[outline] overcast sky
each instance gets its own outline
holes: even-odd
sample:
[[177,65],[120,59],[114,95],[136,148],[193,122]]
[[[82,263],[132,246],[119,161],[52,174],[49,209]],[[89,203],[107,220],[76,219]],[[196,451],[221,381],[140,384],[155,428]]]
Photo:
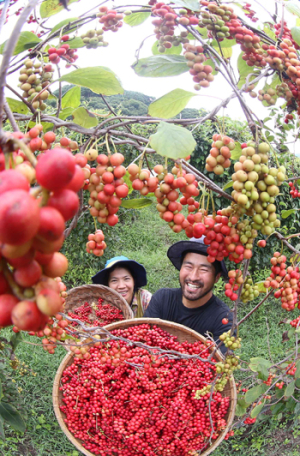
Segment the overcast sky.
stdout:
[[[153,35],[153,26],[150,19],[136,27],[131,27],[126,24],[116,33],[110,31],[105,33],[105,40],[109,42],[109,46],[105,48],[91,49],[82,48],[78,50],[79,58],[76,63],[81,67],[96,66],[107,66],[116,73],[120,79],[125,90],[137,91],[157,98],[176,88],[181,88],[199,95],[189,101],[188,107],[199,109],[202,107],[210,110],[232,91],[221,75],[217,75],[208,89],[201,89],[201,92],[195,92],[193,88],[194,84],[189,73],[177,76],[164,78],[143,78],[136,75],[131,66],[135,61],[135,51],[146,36]],[[50,18],[46,25],[50,28],[66,18],[79,16],[87,9],[99,4],[99,0],[81,0],[77,3],[69,4],[70,12],[65,11]],[[223,110],[224,114],[236,119],[244,119],[238,100],[233,100],[227,108]],[[248,95],[249,104],[256,112],[261,119],[268,115],[266,109],[256,100],[251,99]],[[147,39],[140,53],[140,57],[147,57],[152,55],[151,48],[156,39],[153,36]],[[267,13],[253,0],[248,1],[253,4],[259,18],[268,19]],[[119,0],[112,4],[122,6],[140,4],[144,2],[134,0]],[[10,32],[15,16],[13,16],[5,27],[5,31],[1,34],[3,38]],[[240,48],[237,44],[233,49],[232,63],[233,67],[240,52]],[[89,26],[79,30],[79,35],[90,28],[101,25],[96,21],[90,23]],[[273,10],[274,0],[262,0],[262,4]],[[36,24],[26,25],[26,30],[35,31]],[[292,20],[291,27],[295,24],[295,18],[289,15],[288,20]],[[241,9],[237,7],[238,14],[242,15]],[[21,6],[22,2],[19,0],[16,5]],[[72,71],[63,69],[63,71]]]

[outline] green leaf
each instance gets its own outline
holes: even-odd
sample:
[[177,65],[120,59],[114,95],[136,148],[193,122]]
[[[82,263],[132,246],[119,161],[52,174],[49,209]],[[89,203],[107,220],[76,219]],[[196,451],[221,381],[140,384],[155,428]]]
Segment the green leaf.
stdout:
[[0,381],[0,402],[3,397],[3,392],[1,380]]
[[268,369],[271,365],[271,363],[263,358],[259,357],[255,357],[257,358],[252,358],[251,357],[249,366],[252,371],[254,372],[258,372],[258,378],[264,380],[264,381],[268,379],[269,373]]
[[152,14],[149,12],[140,12],[138,13],[133,13],[130,15],[129,16],[125,16],[123,20],[124,22],[132,27],[137,26],[141,24],[145,21],[147,20],[147,18]]
[[63,120],[64,120],[70,116],[71,116],[74,110],[74,108],[70,107],[68,107],[64,109],[59,113],[59,118]]
[[[216,51],[222,56],[225,58],[230,58],[232,55],[233,50],[231,45],[229,46],[223,46],[223,42],[220,43],[220,47],[217,43],[214,45],[213,46]],[[231,40],[226,40],[229,41]],[[221,46],[221,50],[220,48]]]
[[254,407],[250,414],[251,418],[254,418],[260,413],[264,406],[264,403],[262,403]]
[[62,98],[61,103],[62,109],[69,107],[76,108],[80,105],[81,89],[79,86],[76,86],[67,91]]
[[159,42],[157,41],[153,44],[152,49],[152,54],[155,55],[180,55],[182,51],[182,47],[181,43],[179,46],[173,46],[170,48],[166,48],[164,52],[163,53],[159,52],[158,45],[159,47]]
[[15,333],[11,336],[10,341],[10,345],[11,343],[13,349],[14,351],[17,347],[23,340],[22,332],[18,332],[20,333]]
[[[33,47],[42,41],[41,39],[37,37],[34,33],[28,31],[24,31],[20,33],[18,41],[14,50],[14,51],[13,55],[17,55],[20,53]],[[3,54],[6,43],[6,41],[0,45],[0,54]]]
[[69,46],[70,44],[70,49],[74,49],[81,48],[85,46],[85,44],[81,38],[79,37],[75,37],[68,41]]
[[295,363],[296,369],[296,371],[294,376],[296,379],[300,378],[300,360],[297,360],[296,365]]
[[257,282],[255,285],[257,286],[259,293],[266,293],[266,289],[267,290],[264,286],[264,281],[260,281],[262,282]]
[[[41,123],[43,126],[43,133],[46,133],[48,131],[53,131],[54,125],[52,123],[48,122],[41,122]],[[30,121],[28,127],[30,128],[34,127],[36,124],[36,122]]]
[[233,181],[232,180],[228,182],[223,188],[224,191],[227,189],[232,187],[233,185]]
[[300,27],[294,27],[291,29],[291,33],[294,40],[299,46],[300,42]]
[[126,171],[126,173],[123,177],[124,183],[126,183],[128,187],[129,191],[128,194],[131,194],[133,190],[132,183],[130,179],[130,175],[128,171]]
[[63,76],[58,80],[65,81],[78,86],[82,86],[88,88],[97,94],[110,95],[123,94],[124,90],[122,87],[120,82],[114,73],[110,69],[103,67],[87,67],[85,68],[77,69]]
[[145,58],[139,60],[138,63],[133,65],[133,68],[136,74],[143,77],[158,77],[175,76],[189,71],[189,68],[186,63],[186,59],[182,56],[176,55],[158,55]]
[[195,96],[195,94],[191,92],[188,92],[182,89],[175,89],[151,103],[148,109],[148,114],[153,117],[167,118],[166,119],[174,117],[184,109],[191,98]]
[[235,147],[231,152],[231,159],[234,160],[238,160],[242,154],[242,150],[241,145],[240,143],[236,141],[235,143]]
[[298,388],[300,388],[300,378],[297,378],[295,382],[295,386]]
[[173,2],[175,5],[183,7],[188,9],[192,11],[200,11],[200,6],[198,1],[196,0],[172,0],[172,4]]
[[20,414],[14,407],[9,404],[4,402],[0,402],[0,415],[4,420],[5,422],[9,424],[16,430],[20,432],[25,432],[26,426],[25,428],[25,423],[22,416]]
[[97,117],[85,108],[83,107],[79,107],[72,113],[73,121],[77,124],[85,128],[90,128],[96,126],[98,123]]
[[239,56],[237,62],[237,66],[240,77],[238,83],[237,87],[240,89],[245,84],[246,80],[246,78],[249,74],[254,72],[254,67],[248,66],[246,62],[242,59],[242,55],[245,54],[242,52]]
[[72,28],[65,27],[69,24],[80,19],[77,17],[75,17],[73,18],[66,19],[60,22],[56,25],[53,28],[50,33],[51,34],[62,28],[64,28],[64,32],[65,31],[69,33],[73,31],[77,30],[78,26],[70,27]]
[[6,100],[12,112],[17,113],[24,114],[28,113],[29,109],[26,104],[21,101],[7,97]]
[[184,128],[180,126],[178,126],[164,122],[160,122],[157,129],[156,133],[150,137],[150,144],[153,149],[160,155],[170,158],[175,159],[184,158],[191,154],[195,148],[197,144],[193,137],[191,132]]
[[[60,1],[61,0],[44,0],[40,7],[40,16],[42,19],[53,16],[63,10],[64,8]],[[80,0],[68,0],[68,5],[72,4],[71,3],[77,2]]]
[[286,397],[290,397],[294,393],[295,389],[295,382],[294,380],[290,382],[287,386],[284,392],[284,396]]
[[288,217],[296,212],[296,209],[292,209],[288,210],[282,210],[281,213],[281,217],[285,219],[285,218],[289,218]]
[[272,39],[275,41],[276,41],[276,36],[274,30],[271,28],[269,23],[265,23],[264,26],[263,30],[265,33],[267,35]]
[[[223,51],[224,48],[230,48],[236,44],[237,44],[235,40],[224,39],[223,41],[219,42],[220,45]],[[215,40],[214,40],[209,44],[216,49],[219,48],[218,42]]]
[[141,209],[148,206],[153,204],[153,203],[151,199],[143,198],[136,198],[138,199],[123,200],[121,206],[128,209]]
[[268,387],[265,383],[262,383],[248,390],[245,396],[245,400],[249,403],[253,403],[254,402],[263,394],[267,391]]
[[4,426],[3,425],[4,420],[0,417],[0,438],[3,440],[5,440]]
[[250,404],[246,402],[244,398],[240,398],[242,399],[238,399],[237,402],[235,413],[236,416],[241,416],[245,415],[246,411]]
[[288,11],[293,14],[299,17],[300,19],[300,7],[298,2],[292,1],[287,1],[286,3],[285,1],[285,6]]

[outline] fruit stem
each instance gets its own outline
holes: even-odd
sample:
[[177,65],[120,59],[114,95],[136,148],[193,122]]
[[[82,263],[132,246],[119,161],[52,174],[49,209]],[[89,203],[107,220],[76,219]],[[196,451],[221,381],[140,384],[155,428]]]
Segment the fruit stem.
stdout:
[[109,145],[108,138],[108,133],[106,133],[105,139],[107,151],[108,153],[109,158],[111,154],[111,152]]
[[212,204],[213,215],[215,212],[215,206],[213,196],[212,191],[210,191],[210,196]]
[[96,232],[97,230],[97,228],[96,217],[93,217],[95,229]]
[[166,175],[168,172],[168,158],[166,155],[165,160],[165,171],[164,169]]
[[14,281],[13,276],[10,270],[7,265],[6,261],[2,258],[0,261],[0,269],[3,273],[15,297],[16,296],[20,301],[24,300],[33,301],[35,300],[33,299],[28,298],[23,295],[21,287]]
[[110,138],[111,141],[113,145],[114,151],[116,154],[117,152],[117,150],[114,142],[112,138]]
[[40,203],[40,207],[42,207],[46,206],[50,195],[50,192],[44,188],[42,188],[42,199]]

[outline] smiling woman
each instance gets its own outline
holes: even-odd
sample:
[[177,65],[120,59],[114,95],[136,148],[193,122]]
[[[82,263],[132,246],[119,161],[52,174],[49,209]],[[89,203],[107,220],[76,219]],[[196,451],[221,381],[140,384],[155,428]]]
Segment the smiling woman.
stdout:
[[139,318],[142,317],[149,303],[152,296],[150,292],[141,288],[147,284],[147,279],[145,267],[139,263],[124,256],[118,256],[107,261],[104,268],[92,277],[93,283],[108,286],[116,291],[125,299],[132,309],[135,317]]

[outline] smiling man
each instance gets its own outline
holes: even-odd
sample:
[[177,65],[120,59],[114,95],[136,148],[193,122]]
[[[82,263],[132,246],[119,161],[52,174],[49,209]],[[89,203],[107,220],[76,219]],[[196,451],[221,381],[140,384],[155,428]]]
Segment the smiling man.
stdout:
[[[181,241],[176,243],[170,247],[167,253],[168,257],[179,272],[179,276],[180,288],[172,289],[166,288],[158,290],[153,296],[148,307],[143,317],[158,318],[175,322],[186,326],[205,336],[209,332],[216,342],[219,336],[223,333],[231,328],[232,322],[232,313],[228,306],[213,294],[213,289],[214,285],[222,275],[227,280],[228,273],[224,261],[220,262],[209,263],[207,259],[207,247],[201,239],[192,238],[190,241]],[[223,344],[220,349],[223,353],[227,350]],[[229,319],[227,324],[222,323],[222,319]]]

